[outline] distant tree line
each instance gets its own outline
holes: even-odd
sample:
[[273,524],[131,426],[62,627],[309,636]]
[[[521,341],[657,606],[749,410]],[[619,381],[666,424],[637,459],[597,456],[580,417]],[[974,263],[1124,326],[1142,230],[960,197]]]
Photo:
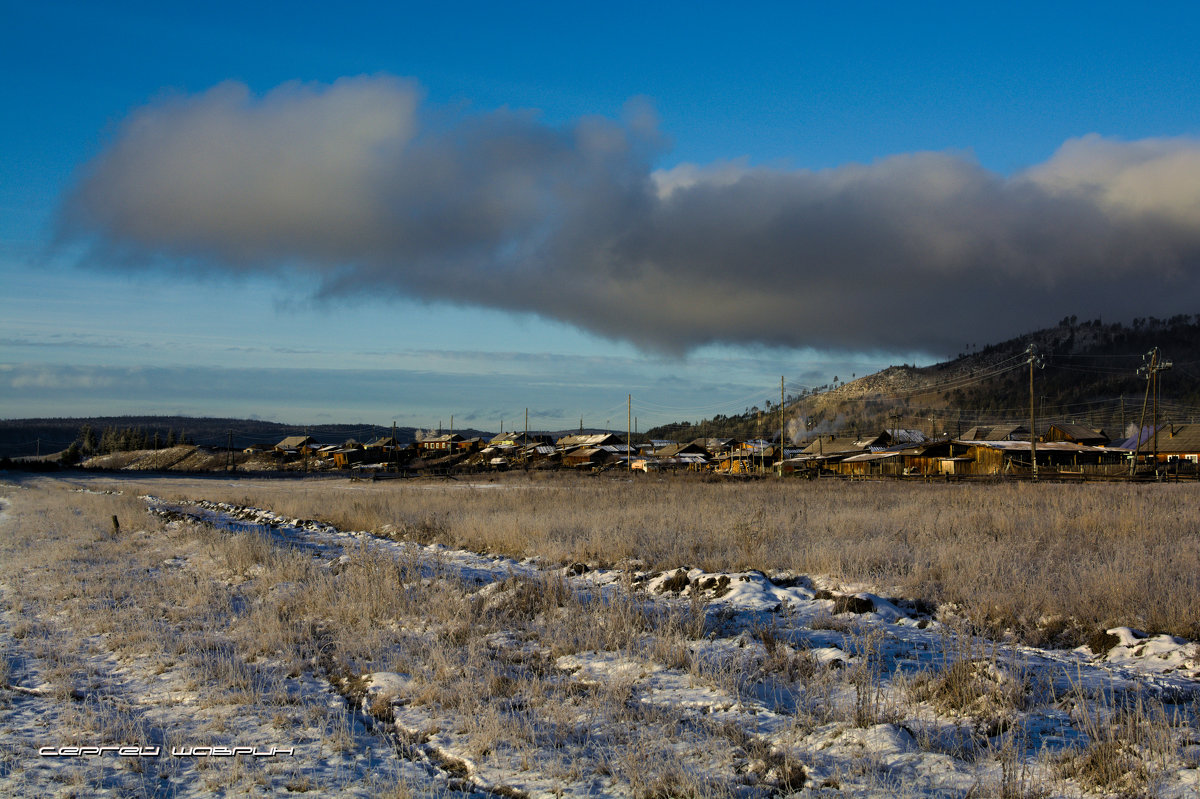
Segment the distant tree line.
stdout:
[[150,431],[144,428],[106,426],[98,433],[91,425],[85,425],[80,428],[78,436],[67,449],[62,459],[65,464],[71,465],[80,462],[83,458],[117,452],[164,448],[168,448],[180,445],[194,445],[194,440],[184,432],[177,433],[173,428],[168,430],[165,435],[156,430]]

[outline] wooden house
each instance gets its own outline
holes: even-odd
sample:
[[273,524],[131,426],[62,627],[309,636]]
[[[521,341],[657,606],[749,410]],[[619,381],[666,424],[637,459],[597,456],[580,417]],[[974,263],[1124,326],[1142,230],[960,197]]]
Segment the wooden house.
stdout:
[[837,436],[833,435],[819,436],[801,451],[804,456],[812,456],[825,457],[843,455],[847,457],[875,449],[882,449],[891,445],[891,435],[885,431],[872,436]]
[[675,444],[657,451],[654,455],[662,469],[669,468],[675,470],[684,469],[690,471],[704,471],[711,466],[711,457],[703,447],[693,443],[686,444]]
[[493,437],[488,443],[489,446],[505,446],[522,447],[552,443],[550,436],[540,433],[512,432],[503,432]]
[[904,474],[924,476],[965,474],[969,472],[972,459],[967,453],[969,448],[964,444],[948,439],[928,442],[903,450]]
[[367,461],[369,456],[373,453],[361,447],[344,447],[333,452],[332,457],[335,467],[341,469],[346,469]]
[[1159,427],[1157,434],[1149,437],[1149,441],[1143,447],[1143,451],[1153,453],[1157,450],[1159,461],[1189,461],[1193,463],[1200,461],[1200,424],[1172,424],[1168,423]]
[[1091,428],[1080,424],[1056,422],[1050,425],[1044,437],[1047,442],[1065,442],[1083,444],[1091,446],[1103,446],[1109,444],[1111,439],[1104,431]]
[[284,439],[274,446],[274,450],[280,452],[311,453],[320,447],[319,443],[313,438],[309,436],[291,436]]
[[616,446],[578,447],[562,454],[562,465],[571,468],[584,468],[605,465],[620,458]]
[[876,452],[866,452],[845,457],[835,464],[832,468],[838,473],[851,476],[900,476],[904,469],[904,460],[901,452],[896,450],[885,450]]
[[671,444],[655,451],[654,456],[660,459],[665,459],[674,458],[685,455],[694,455],[707,456],[710,454],[701,446],[694,443],[679,444]]
[[[1042,442],[1037,445],[1037,460],[1039,471],[1056,472],[1066,474],[1120,474],[1127,466],[1126,453],[1119,450],[1062,442]],[[1031,444],[1027,441],[988,441],[984,442],[958,442],[968,444],[967,454],[972,460],[970,474],[977,475],[1027,474],[1031,472]]]
[[458,451],[458,447],[464,440],[462,436],[457,434],[445,434],[424,439],[418,442],[418,449],[422,454],[445,455]]
[[471,453],[480,451],[484,445],[482,438],[477,437],[467,439],[463,439],[455,443],[454,451],[461,453]]
[[977,426],[970,429],[958,439],[965,441],[1028,441],[1030,436],[1029,428],[1022,424],[1003,424],[1001,425]]
[[713,458],[723,453],[739,449],[741,448],[743,442],[735,438],[703,437],[693,440],[691,443],[701,447]]
[[624,440],[615,434],[609,433],[596,434],[570,435],[559,438],[555,445],[561,450],[568,450],[579,447],[594,447],[619,445],[624,446]]

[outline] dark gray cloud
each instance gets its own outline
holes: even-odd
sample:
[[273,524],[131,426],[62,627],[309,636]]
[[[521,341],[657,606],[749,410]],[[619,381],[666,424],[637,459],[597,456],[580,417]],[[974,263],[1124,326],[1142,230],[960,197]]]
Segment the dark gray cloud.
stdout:
[[134,111],[112,143],[86,169],[64,208],[64,230],[92,242],[92,260],[105,263],[166,263],[244,271],[290,268],[315,272],[329,295],[381,292],[539,314],[653,350],[677,354],[709,342],[853,349],[956,352],[964,341],[990,340],[1053,322],[1066,314],[1115,318],[1194,312],[1200,286],[1200,142],[1189,138],[1122,142],[1091,136],[1069,141],[1048,161],[1015,176],[997,175],[961,153],[914,153],[820,171],[752,167],[740,162],[653,170],[664,145],[648,109],[633,103],[621,121],[591,118],[551,127],[532,112],[431,108],[413,83],[387,77],[359,77],[324,86],[288,84],[258,98],[233,82]]

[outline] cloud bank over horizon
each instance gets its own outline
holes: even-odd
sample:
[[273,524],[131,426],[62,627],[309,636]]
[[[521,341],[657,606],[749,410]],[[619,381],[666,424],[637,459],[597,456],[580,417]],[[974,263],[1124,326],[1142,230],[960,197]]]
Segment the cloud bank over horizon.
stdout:
[[133,111],[112,141],[86,168],[62,209],[63,236],[88,243],[90,263],[255,273],[291,269],[317,275],[324,295],[386,294],[541,315],[652,351],[681,354],[710,343],[952,354],[965,342],[1006,338],[1073,314],[1114,318],[1194,312],[1200,288],[1200,138],[1161,138],[1127,142],[1091,135],[1067,141],[1048,160],[1009,177],[988,170],[966,154],[922,151],[821,170],[753,166],[744,161],[654,169],[668,148],[648,104],[632,101],[620,120],[592,117],[552,126],[530,111],[433,107],[415,82],[384,76],[345,78],[328,85],[289,83],[258,97],[232,81],[195,95],[170,97]]

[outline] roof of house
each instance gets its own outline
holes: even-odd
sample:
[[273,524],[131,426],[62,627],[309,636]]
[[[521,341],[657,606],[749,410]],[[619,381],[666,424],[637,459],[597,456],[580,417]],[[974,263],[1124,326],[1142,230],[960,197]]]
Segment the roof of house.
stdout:
[[[1111,453],[1113,449],[1069,442],[1038,442],[1036,448],[1040,452]],[[960,442],[968,445],[1006,451],[1021,451],[1028,452],[1031,448],[1031,442],[1018,440],[1002,440],[998,441],[972,441]]]
[[826,437],[822,436],[815,440],[803,450],[803,454],[814,455],[828,455],[840,452],[847,452],[864,451],[869,445],[868,440],[847,436],[832,436]]
[[1153,427],[1148,425],[1141,428],[1140,431],[1131,436],[1120,441],[1111,442],[1110,446],[1115,449],[1122,449],[1133,451],[1140,446],[1144,447],[1152,440],[1153,434]]
[[429,443],[433,442],[442,443],[459,442],[464,440],[462,436],[458,434],[443,434],[441,435],[435,436],[422,439],[421,443]]
[[655,455],[666,458],[673,457],[685,454],[707,454],[707,451],[700,445],[693,443],[686,443],[682,444],[672,444],[659,449],[655,451]]
[[519,444],[532,442],[541,443],[548,441],[548,437],[544,434],[519,432],[503,432],[498,434],[490,439],[490,443],[494,445],[511,444]]
[[702,465],[709,462],[706,455],[697,453],[685,453],[658,459],[660,463],[667,464]]
[[842,463],[866,462],[896,458],[902,454],[898,451],[882,451],[880,452],[869,452],[851,456],[844,459]]
[[1050,424],[1050,430],[1056,430],[1069,439],[1080,442],[1108,441],[1109,437],[1102,431],[1080,424],[1060,422]]
[[[1200,453],[1200,424],[1190,424],[1176,425],[1166,424],[1159,428],[1157,447],[1159,452],[1176,453]],[[1149,443],[1151,448],[1155,445],[1152,438]]]
[[740,446],[741,442],[737,439],[733,438],[702,437],[693,440],[691,443],[699,445],[711,453],[719,450],[732,448]]
[[561,438],[556,442],[558,447],[562,448],[581,447],[579,446],[591,447],[609,444],[622,443],[620,437],[610,433],[602,433],[600,434],[569,435]]
[[1013,436],[1028,436],[1029,432],[1028,428],[1021,424],[1005,424],[989,426],[976,426],[964,433],[961,439],[972,441],[993,441],[1014,440]]
[[590,460],[594,457],[610,454],[600,447],[578,447],[573,450],[565,454],[564,458],[575,460]]
[[287,437],[277,444],[275,448],[282,449],[294,449],[308,445],[313,445],[317,443],[312,437],[308,436],[297,435]]
[[902,428],[887,431],[891,444],[920,444],[927,440],[927,438],[923,431],[915,429],[906,429]]

